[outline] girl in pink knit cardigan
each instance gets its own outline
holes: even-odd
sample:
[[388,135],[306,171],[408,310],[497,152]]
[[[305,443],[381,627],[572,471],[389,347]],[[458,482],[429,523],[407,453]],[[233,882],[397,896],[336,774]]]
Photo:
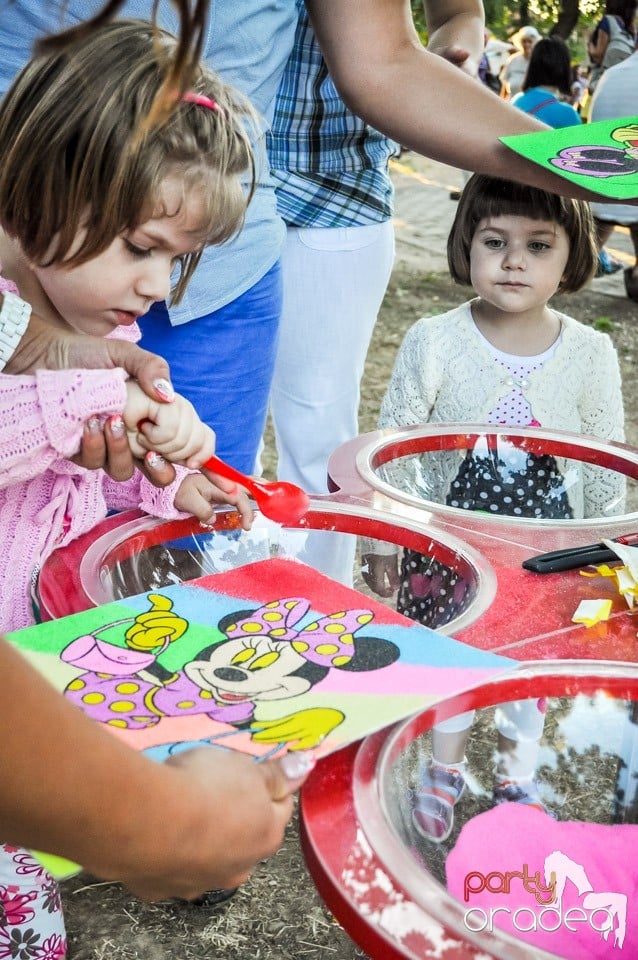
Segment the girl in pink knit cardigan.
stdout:
[[[239,177],[253,162],[244,126],[251,109],[206,69],[178,57],[174,39],[142,22],[124,20],[83,30],[71,45],[48,44],[19,75],[0,107],[0,253],[3,297],[21,296],[53,328],[101,336],[137,338],[136,320],[156,300],[181,295],[205,245],[225,241],[241,226],[247,200]],[[0,791],[0,818],[7,835],[73,855],[73,837],[79,837],[81,861],[110,877],[121,877],[145,896],[195,895],[207,881],[230,887],[243,881],[257,861],[277,849],[292,811],[291,796],[310,767],[302,762],[256,764],[233,753],[186,753],[179,764],[159,765],[125,749],[71,711],[0,639],[4,692],[1,720],[12,733]],[[245,491],[198,469],[214,450],[214,436],[183,397],[163,404],[149,399],[122,369],[39,371],[33,376],[0,376],[0,633],[32,622],[29,585],[40,564],[53,550],[90,529],[110,511],[134,505],[165,518],[182,511],[210,521],[214,501],[236,504],[246,527],[252,518]],[[29,850],[0,842],[0,956],[61,960],[67,953],[58,886]],[[164,490],[154,487],[139,468],[127,482],[115,482],[102,470],[85,470],[78,452],[105,423],[108,455],[126,435],[135,458],[162,457],[176,463],[177,480]],[[182,92],[179,77],[194,76],[194,90]],[[145,797],[158,802],[158,820],[149,816]],[[40,777],[49,744],[51,764]]]
[[[0,107],[0,255],[3,291],[18,294],[55,327],[96,335],[139,339],[136,320],[157,300],[180,297],[205,245],[226,240],[240,228],[247,202],[239,176],[251,166],[252,156],[243,124],[251,109],[203,66],[196,73],[197,93],[175,94],[169,118],[148,116],[164,81],[174,39],[137,21],[119,21],[106,26],[71,50],[37,55],[18,77]],[[53,551],[91,528],[113,510],[137,507],[162,518],[191,514],[204,522],[211,520],[214,502],[237,504],[246,527],[252,518],[246,495],[233,484],[197,470],[214,450],[214,435],[182,396],[167,404],[152,401],[122,370],[74,370],[59,372],[40,370],[33,376],[0,376],[0,630],[8,631],[33,622],[30,587],[41,563]],[[138,468],[127,482],[115,482],[103,470],[87,470],[73,461],[81,446],[84,430],[100,431],[105,421],[110,437],[127,436],[134,455],[157,465],[157,455],[177,463],[175,482],[160,490]]]
[[[36,55],[19,76],[0,106],[0,254],[3,297],[20,296],[53,327],[94,335],[138,339],[137,319],[154,301],[181,295],[205,245],[225,241],[240,228],[247,202],[239,176],[253,163],[244,125],[251,109],[210,72],[198,66],[194,71],[196,91],[166,96],[166,75],[175,45],[174,39],[139,21],[118,21],[100,27],[68,48]],[[60,372],[40,370],[33,376],[0,376],[0,632],[32,623],[30,585],[45,557],[92,527],[111,510],[137,506],[157,516],[174,517],[183,512],[209,522],[216,502],[236,504],[246,527],[252,518],[246,494],[225,480],[197,470],[214,451],[214,435],[182,396],[163,404],[150,399],[122,370],[71,370]],[[26,955],[54,960],[65,955],[66,945],[57,886],[28,851],[0,843],[0,956]],[[130,480],[118,483],[101,470],[87,470],[77,462],[85,430],[100,431],[104,423],[113,441],[126,435],[135,458],[165,458],[175,463],[176,480],[160,490],[137,468]],[[163,113],[152,109],[157,102],[166,104]]]

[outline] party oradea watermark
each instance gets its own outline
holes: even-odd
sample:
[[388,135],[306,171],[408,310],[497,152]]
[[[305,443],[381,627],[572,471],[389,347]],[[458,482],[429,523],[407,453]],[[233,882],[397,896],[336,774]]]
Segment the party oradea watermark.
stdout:
[[[494,906],[469,906],[464,913],[464,922],[467,929],[474,933],[494,931],[496,917],[501,916],[500,928],[504,926],[502,918],[506,916],[514,931],[525,934],[537,931],[552,933],[561,929],[576,935],[585,924],[606,940],[614,933],[609,945],[622,949],[626,931],[627,895],[611,891],[596,891],[591,884],[584,868],[559,850],[554,850],[545,858],[543,870],[531,871],[528,864],[523,864],[522,869],[502,872],[496,871],[485,874],[479,871],[471,871],[466,874],[464,882],[464,902],[470,905],[472,897],[485,892],[497,898],[503,897],[505,902],[495,902]],[[580,904],[563,909],[563,893],[568,882],[574,885],[580,899]],[[518,898],[522,893],[529,894],[529,904],[511,908],[506,901],[508,895]]]

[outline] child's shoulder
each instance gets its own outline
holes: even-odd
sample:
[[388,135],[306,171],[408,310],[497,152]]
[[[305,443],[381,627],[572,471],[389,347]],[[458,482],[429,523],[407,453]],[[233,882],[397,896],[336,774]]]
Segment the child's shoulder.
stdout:
[[115,328],[104,337],[107,339],[117,339],[135,343],[139,342],[142,336],[142,332],[137,322],[126,325],[120,325]]
[[563,351],[565,358],[569,354],[574,357],[587,355],[594,364],[610,361],[611,357],[617,353],[612,340],[608,333],[597,330],[593,327],[565,314],[557,313],[562,325],[562,332],[561,343],[563,347]]
[[429,334],[455,330],[456,325],[464,324],[471,320],[470,301],[466,302],[444,313],[427,316],[422,317],[415,322],[408,332],[420,332],[424,334]]
[[593,327],[571,316],[556,311],[556,314],[560,320],[562,325],[564,338],[584,342],[599,344],[612,341],[607,333],[597,330]]

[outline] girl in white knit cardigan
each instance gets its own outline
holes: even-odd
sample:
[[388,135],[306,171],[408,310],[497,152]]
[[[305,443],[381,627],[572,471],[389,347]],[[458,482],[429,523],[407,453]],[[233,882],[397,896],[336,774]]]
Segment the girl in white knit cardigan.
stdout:
[[[619,441],[624,439],[621,385],[617,355],[608,336],[552,309],[547,303],[554,294],[576,292],[594,275],[597,249],[588,204],[483,175],[474,175],[464,189],[448,242],[448,260],[453,280],[473,287],[479,296],[447,314],[421,319],[406,334],[379,415],[379,427],[396,427],[428,422],[462,422],[551,427]],[[405,487],[407,469],[416,469],[416,481],[422,496],[459,508],[545,519],[599,516],[622,512],[624,489],[622,477],[596,467],[569,468],[572,476],[567,482],[555,458],[510,450],[475,449],[460,460],[456,451],[428,457],[427,463],[398,461],[387,466],[389,482]],[[399,567],[397,552],[364,554],[364,580],[380,595],[389,596],[398,589],[398,609],[412,618],[438,627],[457,616],[464,604],[464,584],[450,570],[411,550],[405,550]],[[434,761],[424,774],[413,812],[414,826],[429,838],[440,842],[452,832],[454,806],[464,788],[464,751],[473,714],[464,714],[435,728]],[[533,776],[544,718],[535,700],[498,708],[499,750],[494,800],[517,800],[541,806]]]

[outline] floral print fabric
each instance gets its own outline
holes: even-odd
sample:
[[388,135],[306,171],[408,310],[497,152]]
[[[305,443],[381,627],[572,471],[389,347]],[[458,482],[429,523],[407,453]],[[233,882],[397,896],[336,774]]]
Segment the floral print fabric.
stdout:
[[0,844],[0,960],[65,960],[67,947],[60,895],[58,884],[33,855],[27,850],[6,844]]

